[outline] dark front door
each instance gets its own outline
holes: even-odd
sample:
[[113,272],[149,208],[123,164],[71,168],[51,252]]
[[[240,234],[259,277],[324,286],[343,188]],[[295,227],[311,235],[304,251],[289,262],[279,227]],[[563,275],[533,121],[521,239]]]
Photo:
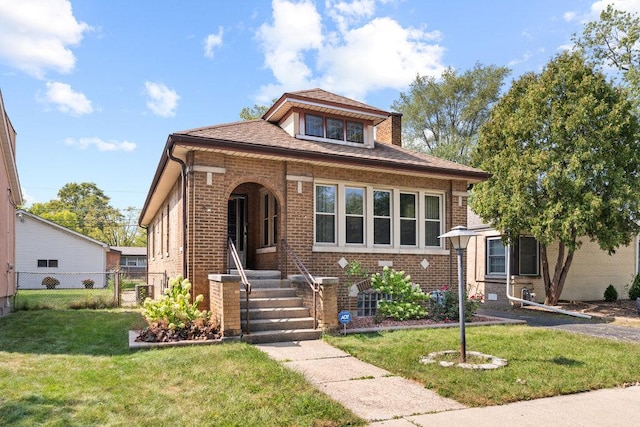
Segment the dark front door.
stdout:
[[[247,232],[246,196],[240,195],[232,195],[228,202],[228,236],[233,242],[236,248],[243,267],[246,267],[246,254]],[[228,261],[230,268],[236,268],[235,264],[230,253]]]

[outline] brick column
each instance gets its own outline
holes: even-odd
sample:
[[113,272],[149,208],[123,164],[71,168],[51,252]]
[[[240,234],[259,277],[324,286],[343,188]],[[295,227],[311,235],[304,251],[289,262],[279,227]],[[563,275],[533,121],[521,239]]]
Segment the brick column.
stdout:
[[[320,289],[316,299],[317,319],[319,328],[329,332],[335,330],[339,327],[338,320],[337,290],[339,283],[339,279],[335,277],[316,277],[315,279],[320,283]],[[302,298],[304,306],[310,308],[310,315],[313,316],[313,292],[310,286],[306,283],[301,275],[290,275],[288,278],[296,289],[297,296]]]
[[234,336],[238,336],[242,334],[240,312],[240,281],[238,275],[209,274],[210,300],[210,311],[220,320],[221,331],[225,337]]

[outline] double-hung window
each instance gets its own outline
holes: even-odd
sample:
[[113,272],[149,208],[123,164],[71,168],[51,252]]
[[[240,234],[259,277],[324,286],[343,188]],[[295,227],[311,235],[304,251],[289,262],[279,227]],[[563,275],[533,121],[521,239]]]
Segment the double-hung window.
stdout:
[[535,238],[528,236],[520,236],[518,243],[518,255],[519,259],[518,266],[519,270],[518,274],[524,276],[539,276],[539,243]]
[[487,255],[487,260],[486,271],[488,275],[502,275],[506,274],[506,249],[500,237],[493,238],[487,238],[487,247],[486,251]]
[[442,234],[441,211],[441,196],[435,195],[425,195],[425,222],[424,226],[425,234],[425,246],[440,247],[441,243],[438,236]]
[[386,190],[373,190],[373,210],[374,232],[374,245],[391,245],[391,192]]
[[316,243],[336,243],[336,199],[337,187],[334,185],[316,185],[315,227]]
[[410,251],[418,248],[436,251],[431,253],[446,253],[438,236],[442,234],[443,224],[443,194],[418,190],[409,190],[394,188],[379,188],[338,183],[316,183],[315,188],[315,199],[314,212],[315,230],[314,243],[319,244],[318,251],[330,251],[329,246],[349,248],[350,252],[356,250],[354,246],[366,247],[376,252],[382,253],[392,250]]
[[365,244],[365,219],[364,196],[364,188],[353,188],[347,187],[345,190],[345,222],[346,244]]
[[266,247],[275,246],[277,241],[277,201],[271,192],[265,192],[262,194],[261,205],[261,216],[262,222],[261,226],[262,236],[261,246]]
[[417,242],[417,198],[415,194],[411,193],[400,193],[400,245],[405,246],[416,246]]

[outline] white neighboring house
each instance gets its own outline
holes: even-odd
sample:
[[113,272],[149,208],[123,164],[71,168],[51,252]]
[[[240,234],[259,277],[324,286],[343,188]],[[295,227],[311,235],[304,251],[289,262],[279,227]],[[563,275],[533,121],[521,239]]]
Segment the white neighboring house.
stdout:
[[30,213],[22,210],[17,210],[15,223],[16,235],[16,270],[18,274],[18,288],[23,289],[43,289],[41,282],[44,277],[49,276],[54,277],[60,281],[59,288],[83,288],[82,279],[94,279],[94,288],[106,288],[107,254],[110,250],[108,245]]

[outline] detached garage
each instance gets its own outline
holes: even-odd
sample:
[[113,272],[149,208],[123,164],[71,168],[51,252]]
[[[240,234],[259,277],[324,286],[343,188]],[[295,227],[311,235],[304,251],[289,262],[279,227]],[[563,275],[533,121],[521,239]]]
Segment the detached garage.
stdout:
[[59,281],[60,288],[83,288],[83,280],[90,279],[94,281],[94,287],[99,288],[106,287],[107,254],[110,250],[108,245],[30,213],[19,209],[16,213],[15,227],[16,231],[16,269],[19,274],[18,279],[18,287],[22,289],[43,289],[42,280],[48,276],[53,277]]

